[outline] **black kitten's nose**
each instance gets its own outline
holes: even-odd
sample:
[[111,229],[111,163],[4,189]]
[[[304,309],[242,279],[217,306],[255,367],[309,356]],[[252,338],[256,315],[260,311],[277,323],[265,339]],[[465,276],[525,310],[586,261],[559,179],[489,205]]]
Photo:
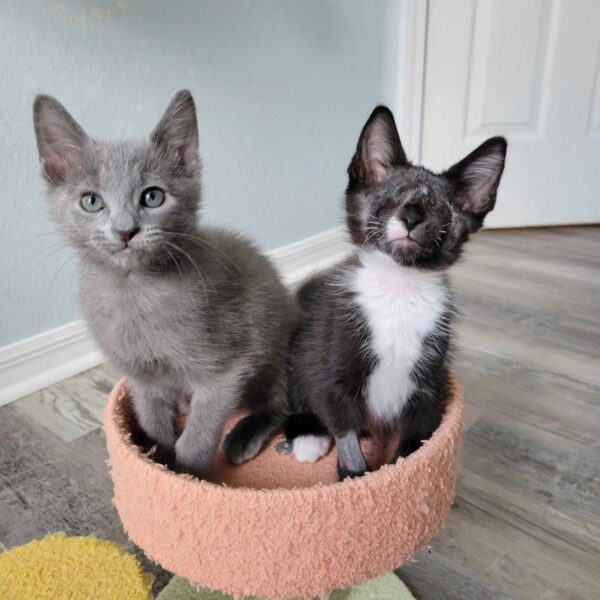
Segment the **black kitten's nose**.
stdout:
[[416,205],[409,205],[411,206],[404,207],[401,211],[400,219],[404,224],[407,230],[410,231],[416,227],[420,223],[424,220],[425,214],[423,210],[420,206]]
[[122,241],[127,244],[140,230],[139,227],[135,227],[125,230],[120,230],[114,231]]

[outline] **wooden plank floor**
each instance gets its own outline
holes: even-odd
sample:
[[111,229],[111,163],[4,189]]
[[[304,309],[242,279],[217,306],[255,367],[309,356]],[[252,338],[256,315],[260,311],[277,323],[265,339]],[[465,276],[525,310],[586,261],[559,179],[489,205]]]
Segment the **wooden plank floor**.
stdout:
[[[453,270],[453,279],[464,308],[455,370],[466,391],[467,419],[457,497],[445,529],[411,562],[398,571],[420,600],[587,600],[600,597],[600,227],[558,228],[483,232],[472,241],[467,260]],[[94,534],[134,549],[124,534],[111,501],[111,484],[106,469],[104,439],[98,423],[104,400],[117,376],[106,367],[100,367],[0,408],[0,550],[60,530],[73,534]],[[159,590],[170,575],[144,559],[146,567],[159,577],[154,589]]]

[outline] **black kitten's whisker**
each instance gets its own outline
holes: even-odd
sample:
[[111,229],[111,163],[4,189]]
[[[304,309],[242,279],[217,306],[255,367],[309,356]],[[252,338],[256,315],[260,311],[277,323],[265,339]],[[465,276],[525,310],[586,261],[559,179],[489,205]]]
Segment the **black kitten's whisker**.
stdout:
[[374,228],[370,230],[368,228],[367,231],[367,235],[366,235],[363,243],[362,245],[363,249],[365,245],[369,243],[369,241],[380,232],[376,229]]

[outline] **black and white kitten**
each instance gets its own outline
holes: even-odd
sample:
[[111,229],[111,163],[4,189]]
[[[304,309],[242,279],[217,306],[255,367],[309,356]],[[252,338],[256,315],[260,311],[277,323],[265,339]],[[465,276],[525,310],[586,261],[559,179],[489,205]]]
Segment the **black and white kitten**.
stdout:
[[291,342],[290,371],[295,416],[288,421],[287,435],[294,440],[294,452],[298,460],[312,462],[327,452],[330,444],[329,432],[336,440],[339,478],[360,475],[368,469],[358,438],[364,431],[377,435],[397,431],[401,438],[394,457],[406,457],[432,435],[444,413],[448,391],[448,369],[455,304],[445,270],[458,259],[469,234],[480,229],[487,213],[493,209],[504,164],[507,145],[505,138],[493,137],[445,172],[437,174],[407,161],[391,111],[377,106],[364,127],[348,170],[349,181],[346,193],[347,226],[357,251],[342,263],[306,282],[297,293],[305,315]]

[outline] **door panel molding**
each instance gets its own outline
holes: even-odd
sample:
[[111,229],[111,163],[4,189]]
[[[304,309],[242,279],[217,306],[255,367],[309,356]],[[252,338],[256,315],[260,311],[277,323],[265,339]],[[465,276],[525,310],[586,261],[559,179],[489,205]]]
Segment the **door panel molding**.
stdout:
[[[552,61],[556,39],[552,34],[557,20],[558,2],[553,0],[549,9],[547,0],[529,0],[525,4],[520,0],[481,0],[472,3],[472,17],[467,86],[464,138],[477,140],[494,135],[500,128],[514,139],[531,138],[541,139],[544,135],[546,96],[549,90],[548,80],[552,72]],[[520,30],[516,35],[516,43],[508,50],[501,42],[516,29]],[[502,93],[508,84],[515,91],[507,101]],[[518,53],[519,60],[517,69],[513,59]],[[514,19],[515,14],[519,14],[519,19]]]
[[491,227],[512,227],[600,222],[600,47],[600,3],[596,0],[460,0],[428,0],[427,40],[421,135],[421,157],[426,167],[442,170],[471,151],[488,136],[505,135],[510,142],[498,205],[485,221]]

